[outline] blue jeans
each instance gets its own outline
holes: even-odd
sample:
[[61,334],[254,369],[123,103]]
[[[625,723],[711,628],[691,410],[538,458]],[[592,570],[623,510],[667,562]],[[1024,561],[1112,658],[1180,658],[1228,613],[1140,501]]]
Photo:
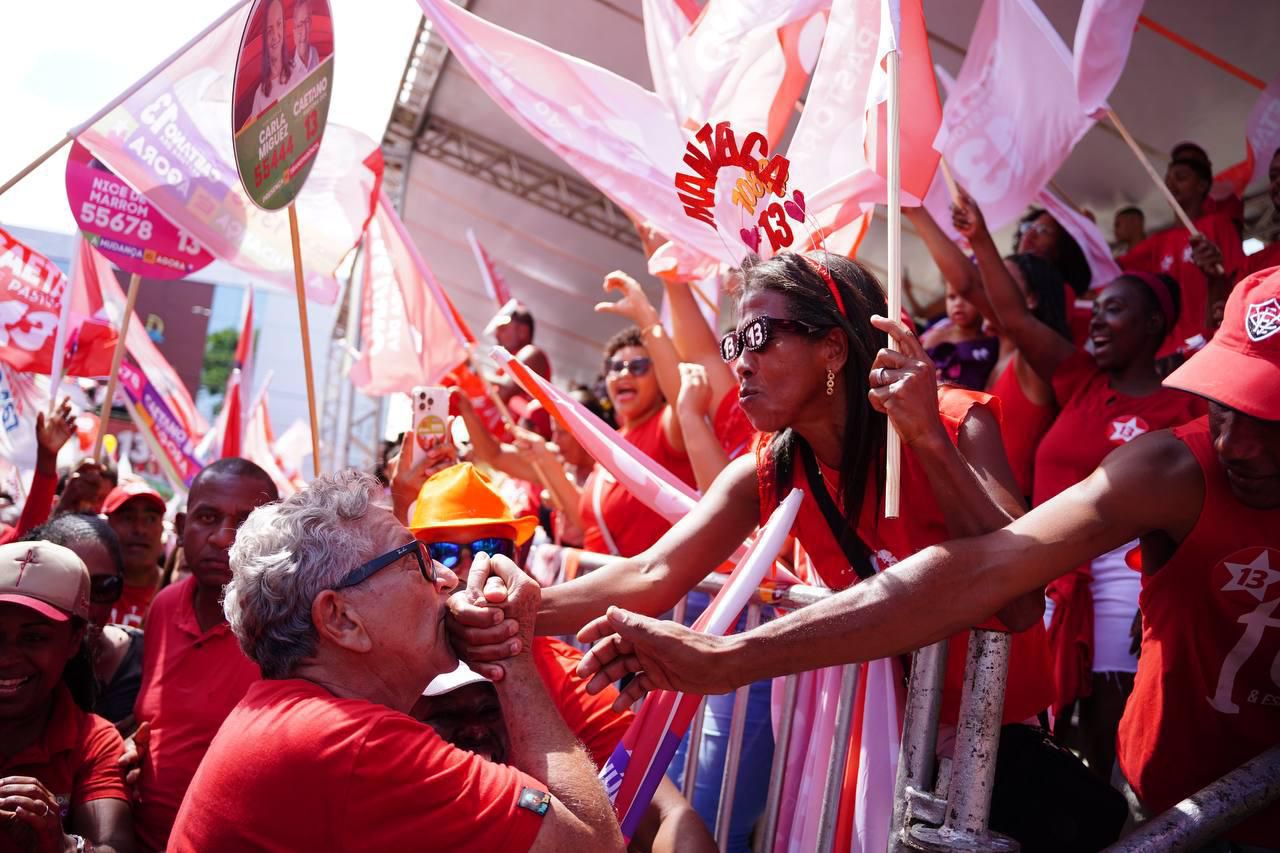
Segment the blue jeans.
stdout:
[[[732,853],[749,853],[752,829],[765,808],[774,748],[771,721],[771,681],[761,681],[750,685],[744,731],[731,816],[728,849]],[[713,833],[719,806],[719,796],[728,748],[734,694],[707,697],[694,790],[684,794]],[[683,790],[683,775],[689,737],[685,735],[666,774]],[[706,607],[711,599],[706,594],[694,592],[689,595],[685,622],[689,625]],[[746,612],[735,629],[743,631]]]

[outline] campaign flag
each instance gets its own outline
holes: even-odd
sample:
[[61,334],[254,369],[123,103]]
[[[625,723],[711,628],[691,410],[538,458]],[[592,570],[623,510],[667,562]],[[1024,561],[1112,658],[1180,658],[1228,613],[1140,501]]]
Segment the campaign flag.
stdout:
[[1219,188],[1223,188],[1226,192],[1243,198],[1247,187],[1255,181],[1266,179],[1270,163],[1275,153],[1280,147],[1280,74],[1278,74],[1260,95],[1247,119],[1245,135],[1246,156],[1242,161],[1226,169],[1215,178],[1215,196],[1219,195]]
[[126,405],[131,417],[171,482],[189,488],[192,481],[204,465],[195,453],[196,446],[194,437],[170,408],[165,398],[149,380],[145,372],[126,361],[120,365],[119,384],[127,399]]
[[466,233],[467,239],[475,257],[486,292],[500,309],[513,300],[510,290],[475,235],[473,230],[468,228]]
[[241,327],[233,360],[233,365],[224,394],[220,420],[221,442],[220,458],[242,457],[243,438],[247,424],[249,413],[244,403],[244,397],[251,393],[252,377],[253,323],[253,289],[251,285],[246,292],[242,308]]
[[[971,40],[969,50],[944,107],[942,124],[936,143],[958,183],[977,201],[993,231],[1016,219],[1035,198],[1094,122],[1079,105],[1070,55],[1064,42],[1032,0],[984,0]],[[930,198],[929,208],[938,222],[950,220],[945,204],[938,209]]]
[[[631,839],[702,700],[702,696],[659,690],[650,696],[600,773],[615,809],[624,838]],[[726,634],[736,622],[752,593],[757,589],[785,543],[801,504],[803,493],[795,488],[776,508],[759,532],[746,554],[729,576],[724,586],[692,626],[694,630],[718,636]]]
[[[245,431],[242,438],[240,455],[258,465],[268,474],[275,484],[282,499],[294,494],[300,487],[300,479],[296,477],[296,468],[293,475],[285,470],[285,465],[276,449],[269,413],[267,395],[269,377],[248,407]],[[306,452],[310,453],[309,435]]]
[[1096,224],[1063,201],[1054,193],[1046,189],[1037,194],[1036,202],[1052,215],[1062,228],[1074,238],[1084,252],[1091,270],[1093,287],[1100,287],[1120,276],[1121,271],[1104,236]]
[[[174,223],[215,256],[269,284],[293,292],[295,287],[288,218],[259,209],[247,196],[237,176],[231,133],[231,100],[238,47],[251,8],[244,7],[228,17],[98,121],[77,131],[77,140]],[[296,200],[309,297],[330,304],[337,298],[336,268],[360,237],[372,213],[384,166],[377,144],[356,131],[330,124],[306,185]]]
[[72,286],[55,264],[0,228],[0,361],[21,372],[49,374],[54,366],[58,326],[66,298],[70,326],[65,337],[63,371],[70,376],[103,376],[108,375],[117,336],[115,331],[99,317],[92,317],[94,310],[81,290]]
[[619,205],[669,237],[718,260],[733,262],[739,257],[717,233],[686,216],[673,186],[673,176],[681,169],[686,137],[667,104],[656,94],[616,74],[485,21],[447,0],[419,0],[419,4],[457,60],[481,87],[510,117]]
[[[200,413],[180,377],[152,341],[144,326],[135,313],[130,322],[126,342],[126,350],[188,435],[203,436],[208,430],[208,424]],[[73,292],[82,294],[88,305],[94,308],[94,317],[101,318],[118,330],[126,304],[126,297],[110,264],[89,245],[84,238],[77,239],[77,261],[73,267]]]
[[382,194],[366,236],[362,274],[363,284],[361,326],[362,352],[350,372],[350,379],[362,393],[375,396],[408,391],[416,385],[438,385],[445,376],[468,359],[467,341],[451,303],[418,251],[388,198]]
[[1073,70],[1078,101],[1085,114],[1100,118],[1107,108],[1107,102],[1126,64],[1134,32],[1145,0],[1084,0],[1078,20],[1073,47]]

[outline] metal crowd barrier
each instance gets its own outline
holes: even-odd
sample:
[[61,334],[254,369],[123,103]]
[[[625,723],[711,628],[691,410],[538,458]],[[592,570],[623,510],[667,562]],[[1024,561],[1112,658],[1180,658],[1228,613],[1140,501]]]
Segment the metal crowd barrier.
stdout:
[[[888,853],[912,851],[986,851],[1014,853],[1021,848],[1015,840],[991,831],[988,826],[1011,637],[1001,632],[974,630],[970,635],[954,753],[950,760],[936,760],[937,733],[947,655],[947,640],[916,651],[909,681]],[[1270,749],[1140,827],[1105,853],[1151,853],[1197,849],[1244,819],[1280,799],[1280,745]],[[836,710],[835,744],[824,785],[816,853],[833,850],[859,667],[843,666]],[[770,853],[776,833],[798,690],[797,675],[785,678],[765,811],[756,831],[755,853]],[[748,686],[736,690],[714,834],[721,849],[726,849],[744,733]],[[758,626],[765,606],[791,612],[830,597],[831,591],[802,585],[760,587],[747,603],[746,629]],[[683,777],[685,795],[690,796],[698,775],[698,757],[706,705],[704,700],[691,723]],[[694,590],[714,596],[725,585],[726,575],[715,574],[702,581]],[[683,622],[687,603],[682,599],[671,615]]]

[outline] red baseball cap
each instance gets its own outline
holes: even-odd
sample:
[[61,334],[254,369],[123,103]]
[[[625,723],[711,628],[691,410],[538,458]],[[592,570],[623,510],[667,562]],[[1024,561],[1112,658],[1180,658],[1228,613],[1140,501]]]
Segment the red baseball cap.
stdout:
[[1222,324],[1208,344],[1163,381],[1165,386],[1193,393],[1255,418],[1280,422],[1280,308],[1280,266],[1252,274],[1236,284],[1227,301]]
[[143,480],[135,478],[126,481],[111,490],[104,502],[102,509],[103,514],[110,515],[120,508],[126,503],[134,499],[141,499],[151,504],[163,514],[167,511],[167,506],[162,496]]

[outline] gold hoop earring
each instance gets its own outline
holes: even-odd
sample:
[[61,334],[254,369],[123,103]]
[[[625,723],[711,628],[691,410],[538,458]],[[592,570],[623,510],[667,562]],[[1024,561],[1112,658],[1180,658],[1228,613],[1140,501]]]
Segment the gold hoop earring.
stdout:
[[829,369],[827,372],[826,383],[826,396],[833,396],[835,388],[835,376],[833,371]]

